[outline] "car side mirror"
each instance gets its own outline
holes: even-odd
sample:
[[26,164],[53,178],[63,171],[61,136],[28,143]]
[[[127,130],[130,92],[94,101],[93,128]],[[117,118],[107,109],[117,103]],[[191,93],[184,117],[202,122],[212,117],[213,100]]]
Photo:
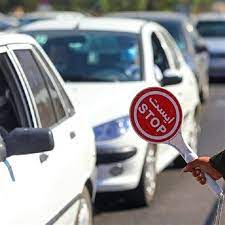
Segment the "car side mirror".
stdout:
[[179,72],[180,71],[169,69],[168,69],[164,71],[163,76],[160,82],[161,84],[161,86],[172,85],[178,84],[182,82],[183,78]]
[[7,157],[9,157],[13,155],[22,155],[35,153],[39,153],[52,150],[54,147],[54,140],[53,135],[50,129],[44,128],[16,128],[8,134],[6,131],[0,131],[2,139],[0,141],[0,161],[4,161]]
[[208,52],[208,49],[205,43],[199,42],[197,44],[196,42],[195,49],[196,53]]

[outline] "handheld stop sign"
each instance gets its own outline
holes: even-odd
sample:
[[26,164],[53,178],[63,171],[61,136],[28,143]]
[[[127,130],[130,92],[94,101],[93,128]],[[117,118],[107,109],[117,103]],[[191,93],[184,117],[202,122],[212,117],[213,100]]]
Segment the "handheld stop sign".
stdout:
[[[130,109],[130,117],[131,123],[135,131],[140,137],[148,142],[157,144],[158,143],[163,143],[168,144],[176,148],[185,161],[188,163],[194,160],[198,157],[194,151],[186,144],[182,136],[181,130],[182,118],[182,110],[179,102],[173,94],[166,90],[162,88],[156,87],[152,87],[143,90],[136,95],[131,104]],[[223,191],[221,188],[210,176],[206,175],[207,184],[212,191],[219,197],[222,195]]]

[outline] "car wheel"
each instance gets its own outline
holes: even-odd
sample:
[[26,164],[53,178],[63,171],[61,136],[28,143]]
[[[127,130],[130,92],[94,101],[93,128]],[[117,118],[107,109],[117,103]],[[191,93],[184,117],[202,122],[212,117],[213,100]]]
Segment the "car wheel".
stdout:
[[83,190],[83,191],[79,200],[79,207],[76,220],[75,225],[93,225],[93,216],[92,207],[91,198],[89,192],[86,187]]
[[140,182],[138,186],[135,190],[130,192],[129,200],[131,200],[133,205],[138,206],[150,206],[151,203],[154,197],[156,190],[157,175],[156,170],[156,146],[155,148],[151,145],[149,145],[147,150],[143,168],[141,177]]

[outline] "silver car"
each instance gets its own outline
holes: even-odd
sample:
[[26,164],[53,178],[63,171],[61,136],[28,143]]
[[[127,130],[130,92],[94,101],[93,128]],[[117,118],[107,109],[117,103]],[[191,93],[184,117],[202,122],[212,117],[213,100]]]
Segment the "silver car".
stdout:
[[210,79],[211,78],[225,78],[225,16],[222,14],[209,13],[207,14],[200,14],[196,22],[196,27],[199,33],[204,39],[207,45],[208,50],[210,55],[209,72]]

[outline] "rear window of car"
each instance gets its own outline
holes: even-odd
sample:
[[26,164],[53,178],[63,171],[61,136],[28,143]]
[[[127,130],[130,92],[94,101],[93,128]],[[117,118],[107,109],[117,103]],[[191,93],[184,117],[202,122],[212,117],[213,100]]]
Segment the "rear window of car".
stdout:
[[225,21],[202,21],[198,22],[197,26],[196,26],[199,33],[202,37],[225,37]]

